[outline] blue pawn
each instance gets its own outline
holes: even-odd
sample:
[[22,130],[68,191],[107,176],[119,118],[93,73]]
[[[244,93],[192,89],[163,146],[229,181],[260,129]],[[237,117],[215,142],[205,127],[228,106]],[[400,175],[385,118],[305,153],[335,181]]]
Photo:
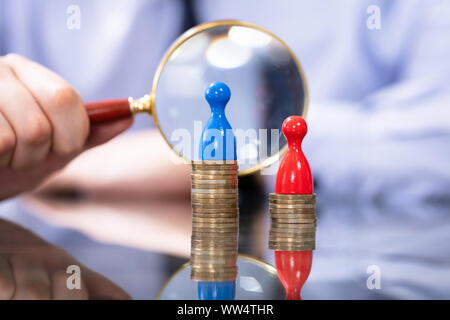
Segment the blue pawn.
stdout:
[[[206,90],[205,97],[209,104],[211,109],[211,115],[204,128],[201,136],[199,152],[199,156],[200,160],[236,160],[236,141],[231,126],[225,116],[225,107],[229,100],[231,95],[230,89],[225,83],[219,82],[213,82]],[[199,300],[233,300],[235,296],[235,289],[236,285],[234,281],[218,282],[210,282],[200,281],[198,284],[198,294]]]
[[199,281],[198,284],[198,294],[199,300],[234,300],[235,294],[235,286],[236,288],[235,282],[213,282]]
[[230,124],[225,115],[225,107],[229,100],[231,95],[229,87],[224,82],[213,82],[206,90],[205,97],[209,104],[211,109],[211,114],[202,132],[199,151],[199,160],[236,160],[236,140]]

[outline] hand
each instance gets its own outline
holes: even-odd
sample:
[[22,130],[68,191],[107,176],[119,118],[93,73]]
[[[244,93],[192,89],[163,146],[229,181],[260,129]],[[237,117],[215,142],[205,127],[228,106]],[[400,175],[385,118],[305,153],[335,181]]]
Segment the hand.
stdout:
[[24,191],[32,189],[51,173],[61,168],[77,155],[85,149],[105,142],[124,130],[132,123],[131,119],[113,122],[106,125],[90,128],[88,116],[78,93],[66,82],[60,77],[46,68],[15,54],[10,54],[0,58],[0,182],[0,200],[14,196]]
[[[63,250],[50,244],[27,230],[10,222],[0,219],[0,299],[11,299],[15,300],[32,299],[127,299],[131,298],[123,290],[104,277],[88,269]],[[65,272],[70,265],[80,266],[81,288],[69,290],[67,286],[67,280],[70,275]]]

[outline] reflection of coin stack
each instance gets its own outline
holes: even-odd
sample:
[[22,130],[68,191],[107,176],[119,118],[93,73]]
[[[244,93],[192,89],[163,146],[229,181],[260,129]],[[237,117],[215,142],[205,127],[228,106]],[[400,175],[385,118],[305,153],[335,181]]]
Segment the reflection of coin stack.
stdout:
[[192,161],[191,188],[192,218],[191,259],[191,279],[201,281],[232,281],[236,280],[237,270],[236,262],[237,256],[238,220],[238,182],[237,178],[238,168],[236,161]]
[[269,208],[271,220],[271,224],[269,238],[269,248],[274,250],[285,251],[310,251],[315,249],[316,212],[315,199],[315,194],[298,195],[282,194],[273,193],[269,195]]

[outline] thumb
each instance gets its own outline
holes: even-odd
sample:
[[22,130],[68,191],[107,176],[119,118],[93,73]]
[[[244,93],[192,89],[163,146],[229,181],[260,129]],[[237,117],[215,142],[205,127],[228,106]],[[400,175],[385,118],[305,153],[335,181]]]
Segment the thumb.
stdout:
[[129,118],[116,120],[104,123],[98,124],[92,124],[90,129],[90,133],[88,139],[86,143],[85,150],[99,145],[105,143],[118,135],[127,129],[131,126],[133,122],[133,118],[131,117]]
[[127,300],[132,299],[125,291],[115,284],[110,280],[103,276],[89,269],[85,268],[82,273],[83,275],[84,281],[88,290],[89,299],[94,300]]

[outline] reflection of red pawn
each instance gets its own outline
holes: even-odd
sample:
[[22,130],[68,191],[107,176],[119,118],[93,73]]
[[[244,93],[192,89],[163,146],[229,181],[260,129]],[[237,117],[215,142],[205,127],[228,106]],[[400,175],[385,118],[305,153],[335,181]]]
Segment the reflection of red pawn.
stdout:
[[[276,177],[275,193],[280,194],[313,194],[313,180],[311,170],[309,164],[302,151],[301,146],[302,141],[307,132],[307,125],[304,119],[299,116],[292,116],[283,121],[282,130],[288,142],[288,150],[281,162]],[[291,300],[296,300],[301,299],[300,291],[302,287],[309,275],[312,263],[312,251],[275,251],[275,262],[279,277],[286,290],[286,299]]]

